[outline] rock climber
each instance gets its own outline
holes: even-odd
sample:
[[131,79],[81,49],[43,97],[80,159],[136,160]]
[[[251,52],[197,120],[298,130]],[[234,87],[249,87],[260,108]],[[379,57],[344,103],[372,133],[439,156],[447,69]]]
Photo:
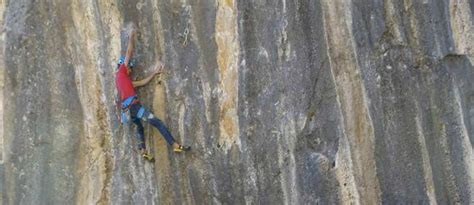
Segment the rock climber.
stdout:
[[136,95],[135,88],[145,85],[152,80],[154,76],[163,72],[164,68],[163,64],[159,60],[154,66],[153,72],[147,77],[141,80],[135,81],[131,81],[130,74],[134,65],[131,60],[134,45],[134,40],[136,33],[134,26],[132,26],[129,35],[127,50],[125,56],[121,55],[118,65],[118,69],[115,76],[115,81],[119,96],[122,112],[121,119],[122,117],[122,123],[126,123],[129,117],[136,126],[136,129],[138,141],[138,147],[142,156],[147,160],[153,161],[153,158],[146,150],[144,134],[144,128],[142,124],[142,120],[149,123],[158,129],[169,145],[173,147],[174,152],[181,152],[190,150],[190,146],[183,146],[176,142],[176,141],[161,120],[156,117],[146,108],[141,104]]

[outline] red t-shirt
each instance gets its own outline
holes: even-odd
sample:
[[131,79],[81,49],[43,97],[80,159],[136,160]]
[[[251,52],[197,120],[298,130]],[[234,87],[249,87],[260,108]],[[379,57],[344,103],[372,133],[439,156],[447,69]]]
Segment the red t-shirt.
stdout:
[[137,94],[136,93],[131,80],[128,74],[127,73],[127,67],[123,64],[121,64],[118,71],[117,71],[115,79],[116,87],[120,95],[122,101],[126,99],[131,96],[135,96]]

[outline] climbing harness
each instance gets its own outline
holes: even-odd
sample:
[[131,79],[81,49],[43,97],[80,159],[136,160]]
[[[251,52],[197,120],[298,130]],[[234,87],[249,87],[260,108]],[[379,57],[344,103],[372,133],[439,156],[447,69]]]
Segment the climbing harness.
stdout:
[[137,117],[141,119],[143,116],[145,112],[145,110],[143,106],[141,106],[137,114]]
[[134,101],[134,100],[138,101],[137,97],[135,96],[130,96],[122,102],[121,109],[121,120],[122,124],[123,124],[127,123],[130,119],[130,115],[129,110],[130,110],[130,106]]
[[[121,120],[122,124],[123,124],[127,123],[130,119],[130,108],[132,104],[139,102],[138,98],[136,96],[133,96],[129,97],[122,102],[121,111]],[[136,115],[137,118],[142,119],[145,121],[146,121],[153,118],[154,117],[152,113],[146,110],[144,106],[142,105],[140,105],[140,107]]]

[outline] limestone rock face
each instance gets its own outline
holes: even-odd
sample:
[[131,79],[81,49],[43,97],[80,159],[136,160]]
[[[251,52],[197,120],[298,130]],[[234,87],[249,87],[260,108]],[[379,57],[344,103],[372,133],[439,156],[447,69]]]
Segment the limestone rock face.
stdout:
[[[124,0],[62,1],[0,0],[1,25],[0,86],[1,93],[0,146],[1,151],[0,186],[2,204],[474,204],[474,66],[473,0],[419,0],[391,1],[369,0],[275,0],[271,1],[257,0]],[[191,152],[176,155],[156,130],[149,125],[144,126],[148,149],[157,158],[155,163],[145,162],[138,154],[133,125],[120,125],[117,115],[114,75],[120,53],[126,49],[127,34],[124,30],[128,22],[134,22],[138,29],[134,57],[139,63],[133,70],[133,79],[141,79],[152,71],[149,67],[159,58],[166,66],[166,73],[138,90],[139,100],[164,122],[178,141],[193,147]]]

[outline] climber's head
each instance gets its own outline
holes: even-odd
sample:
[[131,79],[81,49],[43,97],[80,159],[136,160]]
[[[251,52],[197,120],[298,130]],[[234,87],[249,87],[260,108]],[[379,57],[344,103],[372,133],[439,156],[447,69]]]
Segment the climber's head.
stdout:
[[[132,59],[130,59],[128,65],[126,66],[127,68],[127,74],[130,74],[131,72],[131,70],[134,66],[134,60]],[[119,68],[121,64],[124,64],[125,60],[125,56],[121,55],[118,62],[117,69]]]

